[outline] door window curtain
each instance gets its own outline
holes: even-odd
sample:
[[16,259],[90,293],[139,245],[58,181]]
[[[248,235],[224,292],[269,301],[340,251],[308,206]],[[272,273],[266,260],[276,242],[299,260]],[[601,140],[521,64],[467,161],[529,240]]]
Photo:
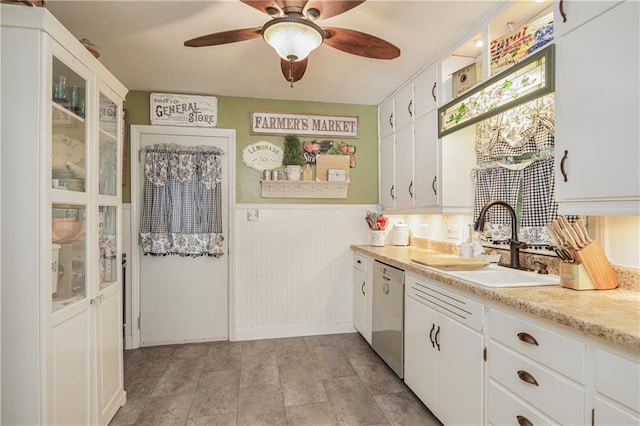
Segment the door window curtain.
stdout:
[[195,257],[200,256],[210,256],[219,257],[223,255],[222,198],[222,166],[221,157],[224,153],[220,148],[207,146],[196,146],[192,147],[173,144],[153,144],[145,147],[144,181],[140,233],[141,242],[143,253],[157,256],[174,255]]

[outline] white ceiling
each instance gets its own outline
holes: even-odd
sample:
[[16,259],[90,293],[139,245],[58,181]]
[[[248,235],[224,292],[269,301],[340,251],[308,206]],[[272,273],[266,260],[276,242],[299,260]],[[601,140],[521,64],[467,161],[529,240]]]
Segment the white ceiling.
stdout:
[[[351,55],[323,45],[309,56],[308,68],[303,78],[291,88],[282,75],[278,56],[261,38],[224,45],[196,48],[184,47],[183,41],[205,34],[241,28],[261,27],[270,17],[236,0],[179,1],[173,0],[139,1],[49,0],[45,6],[79,39],[86,38],[99,47],[103,64],[129,89],[176,93],[190,93],[263,98],[377,105],[435,57],[450,47],[463,36],[468,36],[475,23],[500,5],[505,0],[437,1],[391,1],[371,0],[334,18],[316,21],[320,26],[349,28],[374,35],[393,43],[401,49],[401,56],[393,60],[377,60]],[[508,20],[524,19],[520,16]]]

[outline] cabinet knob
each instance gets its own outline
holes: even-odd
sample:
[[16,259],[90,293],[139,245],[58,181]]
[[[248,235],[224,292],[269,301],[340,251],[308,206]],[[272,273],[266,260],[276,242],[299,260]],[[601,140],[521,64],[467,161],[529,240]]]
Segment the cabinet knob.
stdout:
[[531,374],[526,371],[520,369],[517,373],[518,377],[523,381],[527,383],[531,384],[535,386],[539,386],[538,382],[537,381]]
[[568,180],[567,174],[565,168],[565,163],[568,157],[568,150],[565,150],[562,158],[560,164],[560,169],[563,176],[564,183],[565,182],[569,181]]
[[516,418],[519,426],[534,426],[532,422],[525,417],[526,416],[517,415]]
[[523,342],[526,343],[537,346],[539,346],[539,345],[536,339],[531,335],[525,332],[521,332],[517,334],[518,339]]

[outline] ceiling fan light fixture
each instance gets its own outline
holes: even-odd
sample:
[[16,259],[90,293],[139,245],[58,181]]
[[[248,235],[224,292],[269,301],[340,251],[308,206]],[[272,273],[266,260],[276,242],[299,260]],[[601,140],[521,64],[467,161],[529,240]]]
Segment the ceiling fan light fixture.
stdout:
[[324,39],[324,33],[322,29],[312,22],[304,19],[287,16],[289,17],[275,18],[264,25],[262,29],[262,35],[264,39],[277,53],[281,58],[290,61],[297,61],[305,59],[310,53],[321,45]]

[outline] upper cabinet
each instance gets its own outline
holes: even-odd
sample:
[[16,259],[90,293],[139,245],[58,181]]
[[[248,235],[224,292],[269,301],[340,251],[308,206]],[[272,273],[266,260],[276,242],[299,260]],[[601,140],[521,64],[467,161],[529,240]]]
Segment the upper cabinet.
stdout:
[[108,424],[125,400],[123,381],[121,236],[122,140],[123,99],[128,90],[69,32],[44,8],[1,4],[2,128],[3,141],[1,165],[3,174],[2,187],[2,242],[11,241],[11,249],[2,251],[3,282],[2,307],[3,317],[11,319],[12,327],[2,334],[3,344],[14,348],[3,357],[2,383],[22,383],[1,410],[6,424]]
[[638,76],[640,72],[638,58],[640,34],[639,29],[640,4],[636,1],[606,2],[561,1],[556,4],[554,17],[559,34],[557,38],[555,160],[556,197],[559,203],[559,213],[591,215],[640,215],[640,175],[637,161],[640,157],[640,137],[638,124],[640,91]]
[[557,0],[557,5],[554,11],[554,31],[557,36],[561,36],[575,29],[590,20],[602,14],[622,2],[621,0],[595,1],[573,0]]
[[380,136],[383,137],[393,133],[395,128],[394,119],[394,99],[395,98],[391,97],[379,106],[379,128]]

